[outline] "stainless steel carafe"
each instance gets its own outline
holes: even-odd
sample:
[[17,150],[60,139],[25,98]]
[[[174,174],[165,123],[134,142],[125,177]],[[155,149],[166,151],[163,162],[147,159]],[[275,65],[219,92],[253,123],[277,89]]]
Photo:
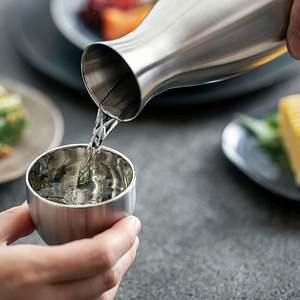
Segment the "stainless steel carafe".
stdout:
[[159,0],[139,26],[132,32],[118,40],[98,42],[90,45],[85,49],[82,58],[82,74],[86,87],[92,98],[101,109],[109,115],[122,121],[128,121],[136,117],[150,99],[156,95],[168,89],[202,84],[222,80],[242,73],[265,63],[280,55],[286,51],[285,38],[292,0]]

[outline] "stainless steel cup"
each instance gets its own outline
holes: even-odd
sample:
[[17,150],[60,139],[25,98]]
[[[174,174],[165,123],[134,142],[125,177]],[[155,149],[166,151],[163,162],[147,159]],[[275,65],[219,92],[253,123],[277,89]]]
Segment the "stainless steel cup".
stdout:
[[39,181],[46,177],[51,179],[55,176],[59,176],[64,179],[73,176],[76,169],[80,164],[85,152],[87,145],[83,144],[75,144],[56,148],[45,153],[34,160],[29,167],[26,174],[26,183],[27,199],[31,216],[34,224],[41,238],[49,245],[61,244],[78,239],[91,237],[109,228],[116,222],[125,216],[133,214],[136,198],[136,174],[133,165],[129,159],[122,154],[112,149],[103,146],[100,153],[96,158],[96,162],[103,165],[111,170],[113,176],[117,176],[125,186],[125,190],[113,198],[96,204],[74,205],[68,205],[51,201],[40,196],[37,192]]

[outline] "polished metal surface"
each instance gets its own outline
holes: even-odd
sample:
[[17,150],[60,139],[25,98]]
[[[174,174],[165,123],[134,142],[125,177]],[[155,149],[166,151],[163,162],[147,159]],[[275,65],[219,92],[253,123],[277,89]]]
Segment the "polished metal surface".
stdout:
[[97,158],[97,162],[112,170],[114,177],[117,172],[118,180],[125,184],[126,188],[122,193],[109,200],[95,204],[81,205],[67,205],[47,200],[39,195],[37,191],[40,185],[39,181],[44,179],[46,173],[49,180],[52,177],[57,176],[66,180],[74,176],[74,163],[80,166],[81,160],[85,152],[87,145],[78,144],[74,145],[63,146],[49,151],[37,158],[29,167],[26,174],[26,184],[27,200],[29,204],[30,213],[35,226],[39,234],[46,243],[50,245],[65,243],[77,239],[91,237],[103,231],[125,216],[133,214],[136,197],[135,187],[136,177],[134,168],[131,162],[125,156],[118,152],[109,148],[103,147],[100,154]]
[[224,79],[231,76],[237,75],[269,61],[285,52],[285,36],[292,0],[257,0],[253,1],[245,0],[192,0],[188,1],[176,0],[159,0],[137,29],[126,36],[117,40],[95,43],[86,48],[82,57],[82,72],[85,84],[94,101],[108,114],[123,121],[127,121],[135,118],[148,101],[159,93],[167,89],[185,86],[201,84]]

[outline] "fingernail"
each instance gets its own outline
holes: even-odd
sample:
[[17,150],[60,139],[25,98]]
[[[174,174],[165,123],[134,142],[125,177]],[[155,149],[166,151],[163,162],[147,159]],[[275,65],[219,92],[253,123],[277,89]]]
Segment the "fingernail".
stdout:
[[141,223],[139,219],[135,217],[135,221],[134,225],[136,230],[136,234],[138,235],[140,231],[141,227]]
[[294,55],[299,59],[300,59],[300,34],[297,30],[293,30],[290,35],[290,46]]
[[20,205],[22,206],[27,204],[27,200],[26,200]]

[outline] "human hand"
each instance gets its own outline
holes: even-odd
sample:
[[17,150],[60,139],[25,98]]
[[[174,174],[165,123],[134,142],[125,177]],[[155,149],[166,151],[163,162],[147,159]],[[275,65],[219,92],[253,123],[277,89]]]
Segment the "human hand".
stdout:
[[136,217],[130,216],[121,220],[109,229],[89,239],[84,239],[57,246],[27,245],[17,245],[7,246],[19,238],[30,234],[34,230],[27,203],[0,213],[0,299],[11,300],[54,300],[88,300],[94,298],[100,300],[109,300],[114,298],[123,275],[134,260],[139,242],[137,235],[140,230],[140,222]]
[[290,15],[290,19],[289,24],[287,31],[286,38],[287,46],[289,54],[294,58],[298,60],[300,60],[300,0],[294,0],[293,3]]

